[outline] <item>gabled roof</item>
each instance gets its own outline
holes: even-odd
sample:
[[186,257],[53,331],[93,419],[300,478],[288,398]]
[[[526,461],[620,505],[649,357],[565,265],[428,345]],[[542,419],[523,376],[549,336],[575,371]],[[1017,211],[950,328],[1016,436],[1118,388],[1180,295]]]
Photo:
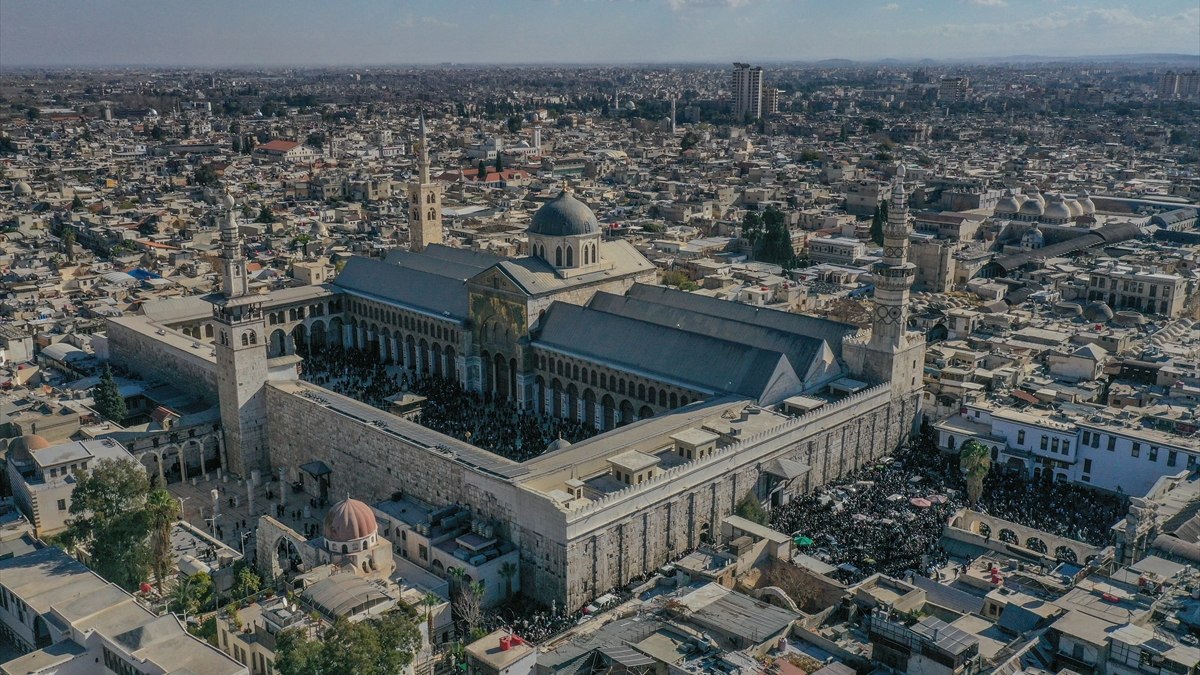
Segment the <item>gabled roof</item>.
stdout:
[[467,294],[464,281],[418,269],[391,264],[378,259],[353,256],[333,283],[334,287],[353,295],[404,306],[414,310],[454,320],[465,321],[467,317]]
[[622,277],[651,272],[655,267],[631,245],[623,240],[600,243],[600,259],[610,265],[595,271],[564,278],[559,276],[550,264],[539,258],[531,256],[504,260],[496,265],[522,291],[532,297],[558,292],[568,288],[611,281]]
[[855,326],[817,317],[765,308],[682,291],[667,287],[639,283],[632,286],[625,294],[629,297],[683,310],[747,324],[775,329],[826,341],[837,357],[841,357],[842,340],[845,336],[855,334],[859,329]]
[[741,394],[764,404],[771,404],[800,390],[800,379],[785,354],[700,334],[667,328],[652,323],[555,301],[546,312],[534,341],[535,345],[595,362],[609,364],[623,370],[640,373],[665,382],[673,382],[704,392],[725,392]]
[[301,144],[295,141],[281,140],[273,140],[261,145],[255,147],[256,150],[261,150],[267,152],[287,152],[297,147]]
[[713,314],[702,314],[672,305],[646,301],[633,297],[602,292],[595,294],[588,304],[589,308],[670,328],[735,342],[754,347],[785,354],[799,376],[804,379],[816,365],[814,376],[826,375],[829,365],[822,366],[816,362],[829,356],[829,348],[823,339],[759,324],[746,323]]

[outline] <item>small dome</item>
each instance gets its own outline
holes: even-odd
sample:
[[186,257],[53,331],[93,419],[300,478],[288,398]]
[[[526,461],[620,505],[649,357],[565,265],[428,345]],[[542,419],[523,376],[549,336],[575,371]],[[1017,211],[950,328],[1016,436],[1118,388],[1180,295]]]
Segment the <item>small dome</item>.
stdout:
[[334,505],[327,514],[324,521],[324,537],[330,541],[342,542],[360,539],[376,534],[378,528],[375,516],[371,508],[363,502],[349,498]]
[[1016,195],[1015,195],[1011,189],[1005,191],[1004,195],[999,199],[993,212],[997,215],[1015,215],[1019,212],[1023,198]]
[[1095,211],[1095,206],[1090,197],[1089,193],[1085,191],[1081,191],[1077,196],[1077,200],[1081,208],[1084,215],[1094,215]]
[[1021,206],[1019,213],[1024,216],[1039,217],[1043,214],[1043,205],[1040,199],[1028,198]]
[[1096,301],[1085,306],[1083,310],[1083,315],[1089,322],[1098,323],[1106,323],[1112,319],[1114,315],[1113,311],[1106,302]]
[[547,453],[566,448],[572,445],[570,442],[560,437],[547,445],[545,452]]
[[1043,212],[1043,217],[1046,221],[1053,222],[1066,221],[1071,219],[1071,212],[1064,199],[1061,195],[1052,195],[1047,206]]
[[599,223],[593,211],[584,203],[576,199],[570,191],[564,189],[556,197],[545,204],[534,214],[528,233],[549,236],[573,236],[598,233]]
[[9,441],[7,448],[9,455],[15,458],[28,459],[32,457],[32,451],[38,450],[50,447],[50,443],[42,436],[34,434],[28,434],[13,439]]
[[29,195],[33,192],[31,187],[26,181],[20,181],[15,185],[14,190],[15,194],[23,196]]
[[1076,218],[1083,215],[1083,210],[1077,199],[1069,199],[1066,203],[1070,211],[1072,219]]
[[231,210],[235,207],[236,203],[232,195],[227,191],[226,191],[223,196],[221,201],[221,205],[227,210]]

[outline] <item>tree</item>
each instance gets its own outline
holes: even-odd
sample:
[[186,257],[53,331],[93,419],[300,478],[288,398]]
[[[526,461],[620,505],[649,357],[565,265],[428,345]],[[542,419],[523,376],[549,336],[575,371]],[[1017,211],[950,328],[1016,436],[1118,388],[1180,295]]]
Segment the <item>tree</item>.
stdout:
[[513,594],[512,586],[512,582],[518,571],[517,566],[510,561],[502,564],[499,569],[499,573],[505,581],[506,589],[505,587],[506,599],[511,598]]
[[218,178],[215,171],[210,164],[202,164],[193,172],[192,182],[197,185],[204,186],[211,186],[217,184]]
[[770,206],[764,213],[762,219],[764,226],[764,230],[758,249],[757,259],[782,266],[787,270],[795,265],[795,253],[792,244],[791,233],[786,223],[783,212]]
[[769,521],[769,515],[755,496],[752,491],[748,491],[738,503],[736,507],[736,515],[761,525],[766,525]]
[[686,151],[691,149],[697,145],[700,141],[699,135],[689,129],[682,137],[680,143],[681,151]]
[[480,159],[478,164],[477,171],[477,181],[483,181],[486,179],[487,171],[486,165],[484,160]]
[[476,581],[461,587],[453,602],[453,610],[459,621],[465,629],[464,633],[474,639],[476,630],[480,627],[483,616],[482,600],[484,593],[484,588],[482,584]]
[[75,259],[75,255],[74,248],[76,240],[75,230],[71,229],[67,229],[64,233],[61,241],[64,254],[65,254],[67,261],[73,263]]
[[305,145],[320,150],[326,143],[326,136],[324,132],[317,131],[308,134],[305,140]]
[[756,245],[763,232],[763,220],[761,215],[756,211],[748,211],[743,218],[742,231],[742,238],[746,239],[750,244],[752,248]]
[[83,209],[85,205],[81,198],[77,195],[74,195],[70,207],[72,211],[77,211]]
[[102,459],[88,472],[81,476],[72,493],[68,524],[62,540],[69,548],[84,547],[90,555],[90,566],[103,577],[129,591],[134,591],[148,578],[152,564],[152,555],[148,541],[149,521],[146,509],[146,502],[150,489],[145,470],[140,464],[131,460]]
[[870,240],[877,245],[882,246],[884,242],[883,224],[886,219],[885,212],[886,206],[886,202],[882,202],[875,207],[870,228]]
[[311,639],[303,630],[291,629],[282,631],[277,635],[275,668],[282,675],[388,675],[401,672],[411,663],[420,644],[420,632],[404,612],[393,612],[383,616],[356,623],[340,617],[320,635],[320,639]]
[[179,516],[179,502],[164,489],[158,488],[150,491],[146,501],[146,512],[150,528],[151,548],[151,559],[157,590],[161,596],[163,590],[162,583],[175,564],[171,539],[171,532]]
[[260,210],[254,222],[268,224],[276,223],[276,219],[273,213],[267,206],[263,206]]
[[258,592],[262,585],[262,580],[258,573],[249,565],[244,565],[239,569],[235,578],[235,582],[230,591],[231,595],[235,598],[244,598]]
[[114,379],[110,365],[106,363],[103,369],[98,383],[93,391],[94,409],[105,418],[118,423],[124,420],[128,414],[125,402]]
[[519,116],[510,116],[507,121],[507,126],[509,133],[514,134],[519,132],[523,125],[523,119]]
[[991,459],[990,452],[987,447],[975,440],[968,440],[961,446],[959,456],[959,465],[965,479],[968,499],[972,504],[977,504],[982,495],[984,480],[991,467]]
[[495,164],[495,169],[497,173],[503,171],[503,164],[502,155],[499,153],[497,153]]
[[190,576],[180,578],[172,592],[169,605],[172,611],[180,613],[186,616],[196,614],[212,600],[213,583],[209,574],[205,572],[199,572]]
[[425,608],[426,612],[427,634],[430,645],[434,642],[433,616],[432,612],[434,607],[438,606],[442,601],[440,597],[432,593],[428,593],[422,598],[421,603]]

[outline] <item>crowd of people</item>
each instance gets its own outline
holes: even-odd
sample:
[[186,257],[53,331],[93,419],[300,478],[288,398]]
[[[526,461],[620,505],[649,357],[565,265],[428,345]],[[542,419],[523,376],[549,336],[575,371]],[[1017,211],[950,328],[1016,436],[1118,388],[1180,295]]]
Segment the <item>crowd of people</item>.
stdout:
[[[839,568],[835,575],[852,582],[877,572],[898,576],[911,569],[932,577],[948,561],[946,551],[937,544],[949,516],[966,505],[964,479],[953,460],[942,456],[930,443],[917,440],[891,460],[864,468],[772,511],[772,528],[811,539],[807,552]],[[1110,526],[1123,516],[1127,506],[1121,497],[1100,494],[1074,485],[1032,479],[1025,475],[994,466],[986,478],[980,502],[970,508],[999,518],[1097,546],[1108,542]]]
[[495,400],[491,396],[465,391],[460,384],[443,378],[425,377],[413,382],[412,391],[426,398],[417,421],[424,426],[516,461],[522,461],[541,455],[554,440],[562,439],[573,443],[596,434],[595,428],[575,421],[540,416],[530,411],[522,411],[510,400]]
[[513,401],[467,391],[457,382],[430,374],[416,376],[397,366],[385,366],[372,352],[325,345],[304,353],[303,379],[381,409],[388,409],[391,398],[406,390],[426,398],[415,420],[423,426],[516,461],[523,461],[540,455],[558,438],[574,443],[598,433],[594,427],[574,421],[539,416],[535,412],[520,410]]

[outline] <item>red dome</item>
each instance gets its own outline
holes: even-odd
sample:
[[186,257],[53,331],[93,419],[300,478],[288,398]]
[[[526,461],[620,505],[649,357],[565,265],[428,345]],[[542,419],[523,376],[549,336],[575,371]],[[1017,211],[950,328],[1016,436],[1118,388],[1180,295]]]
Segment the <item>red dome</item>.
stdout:
[[353,499],[347,499],[334,505],[327,514],[324,521],[324,531],[326,540],[342,542],[360,539],[376,534],[377,530],[377,524],[375,516],[371,508],[363,502]]

